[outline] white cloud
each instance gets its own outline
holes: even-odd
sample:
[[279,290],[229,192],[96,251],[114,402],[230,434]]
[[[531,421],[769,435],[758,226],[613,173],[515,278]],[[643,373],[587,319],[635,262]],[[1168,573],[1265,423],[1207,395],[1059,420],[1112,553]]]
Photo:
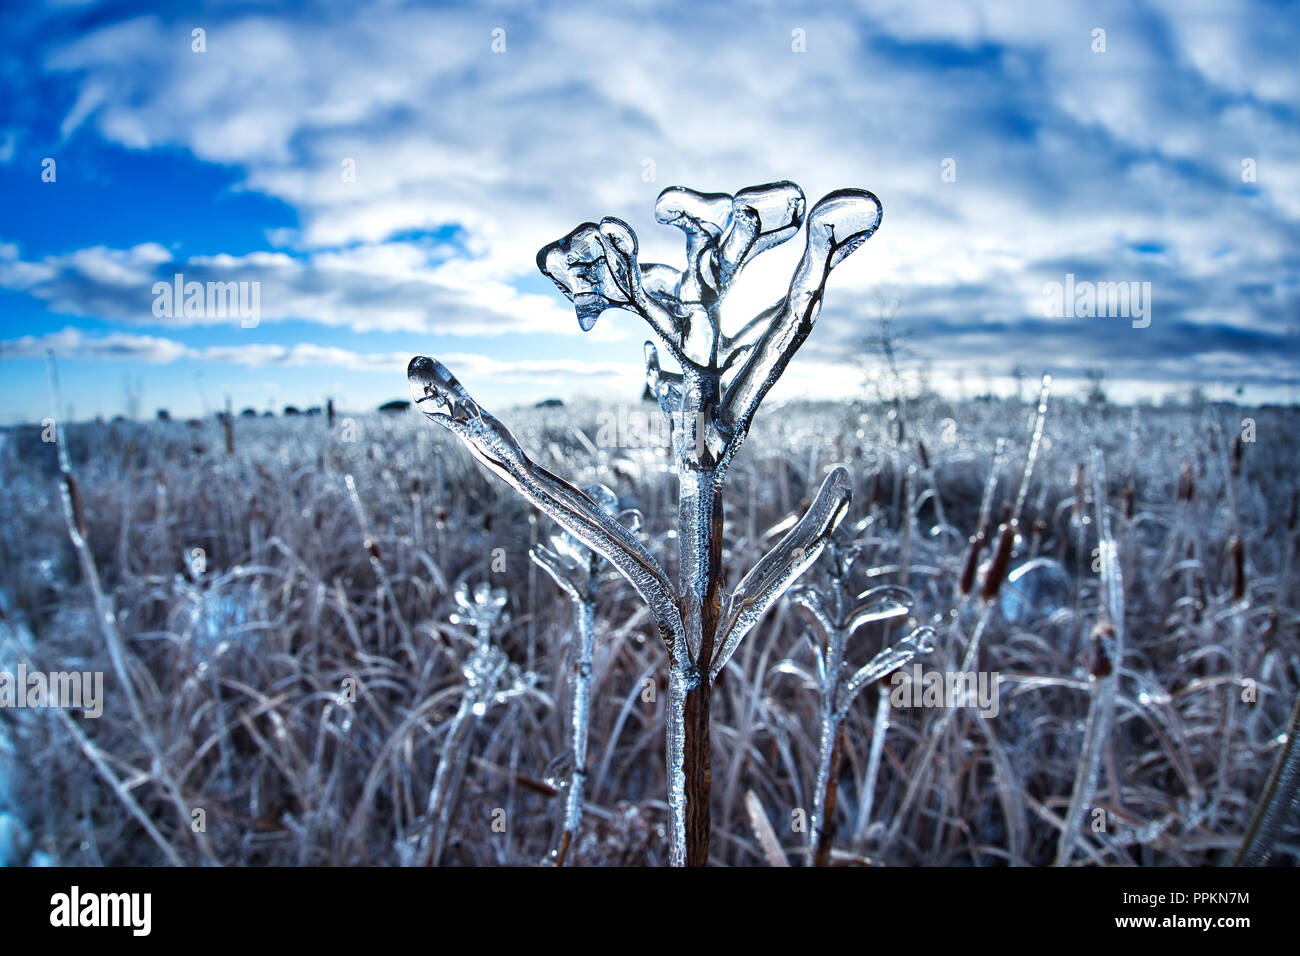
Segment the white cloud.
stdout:
[[106,360],[123,360],[143,362],[151,364],[166,364],[185,357],[194,357],[197,353],[192,349],[172,340],[155,336],[114,333],[92,337],[73,327],[66,327],[59,331],[37,336],[28,335],[0,342],[0,359],[44,359],[48,350],[59,356],[99,361]]
[[[65,134],[85,127],[133,149],[175,146],[242,170],[242,187],[282,199],[297,211],[301,227],[272,235],[281,251],[161,262],[155,248],[89,250],[28,261],[0,257],[0,285],[29,292],[59,311],[129,322],[151,321],[147,278],[170,270],[262,282],[263,320],[298,319],[353,328],[487,335],[526,331],[577,332],[563,299],[518,291],[539,247],[585,219],[619,215],[638,228],[646,260],[679,258],[680,235],[651,223],[652,196],[670,182],[726,190],[781,177],[801,182],[812,200],[839,185],[865,185],[880,194],[886,211],[879,235],[832,278],[823,325],[808,345],[814,354],[868,321],[863,303],[878,292],[974,323],[1025,318],[1045,275],[1093,267],[1097,279],[1154,279],[1164,315],[1208,325],[1226,322],[1276,330],[1295,303],[1295,241],[1300,220],[1300,149],[1295,130],[1297,19],[1260,4],[1234,10],[1209,2],[1046,4],[1036,0],[929,5],[900,1],[793,13],[754,3],[715,8],[672,1],[613,11],[582,3],[563,7],[417,10],[381,2],[350,5],[316,21],[246,10],[208,18],[207,53],[191,53],[188,23],[152,16],[100,27],[47,53],[45,67],[74,81],[79,92],[63,120]],[[798,250],[785,249],[750,271],[727,313],[749,312],[781,293]],[[468,253],[402,240],[401,234],[458,223]],[[1011,334],[983,342],[989,354],[1044,359]],[[1241,195],[1240,161],[1258,159],[1257,196]],[[1243,297],[1242,285],[1283,289],[1276,301]],[[613,338],[632,331],[629,322],[601,321],[597,334]],[[1161,257],[1132,260],[1133,244],[1162,244]],[[490,29],[507,27],[507,52],[492,54]],[[806,31],[808,53],[791,52],[793,27]],[[940,162],[955,158],[957,182],[941,182]],[[1090,49],[1095,27],[1107,30],[1106,53]],[[356,182],[339,175],[344,159],[355,160]],[[641,181],[646,159],[654,161],[655,182]]]
[[[281,367],[314,367],[403,373],[412,356],[410,351],[366,353],[335,346],[300,343],[290,346],[268,343],[195,347],[162,337],[121,333],[91,336],[72,326],[55,332],[0,341],[0,359],[44,359],[49,350],[58,358],[96,361],[117,360],[164,364],[184,359],[256,368]],[[563,378],[589,381],[612,380],[625,384],[643,379],[643,369],[635,363],[589,362],[578,359],[537,359],[503,360],[478,353],[462,352],[440,354],[438,358],[467,382],[477,379],[501,379],[517,382],[552,383]]]
[[361,331],[378,330],[492,336],[531,331],[578,333],[571,311],[561,297],[522,293],[464,260],[443,261],[447,251],[402,241],[311,253],[299,258],[284,253],[256,252],[241,256],[224,254],[177,260],[155,243],[123,250],[95,247],[33,260],[0,256],[0,287],[22,291],[47,303],[52,311],[135,324],[205,325],[238,324],[238,320],[213,314],[160,318],[153,312],[155,282],[173,283],[178,272],[185,282],[259,282],[260,322],[303,320]]

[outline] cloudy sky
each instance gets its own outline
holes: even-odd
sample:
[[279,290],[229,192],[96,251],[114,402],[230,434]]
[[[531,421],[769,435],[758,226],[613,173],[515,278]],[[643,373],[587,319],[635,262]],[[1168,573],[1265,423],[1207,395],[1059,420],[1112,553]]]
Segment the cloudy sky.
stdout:
[[[879,370],[864,341],[889,314],[910,367],[928,367],[932,385],[955,392],[1003,385],[1016,364],[1077,387],[1085,368],[1104,367],[1113,395],[1154,395],[1195,384],[1260,400],[1293,399],[1300,340],[1300,12],[1294,4],[969,2],[790,5],[653,2],[217,4],[61,3],[9,8],[0,45],[0,423],[47,415],[44,352],[57,354],[66,400],[78,418],[168,406],[178,415],[235,407],[336,402],[357,410],[405,394],[403,367],[415,352],[440,356],[487,406],[554,396],[637,394],[643,326],[630,314],[612,311],[584,335],[565,300],[535,268],[536,249],[584,221],[618,215],[639,232],[643,261],[681,261],[681,233],[653,222],[654,196],[669,184],[723,192],[782,178],[800,183],[811,201],[840,186],[868,187],[881,198],[885,218],[876,236],[835,272],[817,328],[782,384],[787,393],[856,394]],[[1045,285],[1150,282],[1149,325],[1121,316],[1047,316]],[[155,282],[257,282],[256,320],[160,311]],[[724,317],[737,323],[781,295],[799,251],[794,241],[760,259],[729,299]]]

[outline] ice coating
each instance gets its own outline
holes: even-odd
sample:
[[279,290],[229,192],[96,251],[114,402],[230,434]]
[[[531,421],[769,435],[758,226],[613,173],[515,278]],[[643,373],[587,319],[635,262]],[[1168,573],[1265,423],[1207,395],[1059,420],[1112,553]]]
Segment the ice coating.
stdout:
[[571,664],[570,695],[570,745],[574,761],[570,786],[567,792],[564,819],[566,832],[576,833],[581,820],[583,795],[587,769],[588,734],[590,715],[591,680],[595,641],[595,600],[579,602],[575,607],[577,637]]
[[854,701],[864,688],[931,649],[932,628],[918,627],[896,643],[881,650],[868,663],[845,678],[845,649],[854,631],[869,623],[890,620],[908,615],[915,600],[913,593],[898,585],[877,586],[859,595],[855,606],[851,604],[850,580],[854,564],[863,551],[833,533],[828,545],[831,568],[829,591],[806,585],[792,591],[791,601],[806,611],[822,632],[823,645],[813,644],[822,699],[819,733],[819,750],[810,838],[813,844],[815,865],[824,865],[829,858],[832,830],[826,809],[832,806],[838,765],[842,757],[840,732]]
[[790,359],[811,332],[831,270],[873,235],[881,220],[882,208],[877,198],[867,190],[845,189],[832,193],[820,200],[809,214],[806,222],[807,244],[786,295],[748,353],[740,370],[727,388],[722,409],[724,420],[742,436],[762,399],[783,372]]
[[440,862],[452,816],[470,756],[470,746],[474,728],[492,707],[529,691],[535,683],[535,675],[523,672],[492,639],[493,631],[504,623],[507,592],[483,582],[471,591],[467,582],[462,582],[453,596],[459,610],[451,615],[451,622],[475,628],[474,649],[460,664],[465,681],[458,709],[449,721],[434,781],[431,787],[426,810],[428,827],[419,851],[420,857],[430,866]]
[[710,670],[710,678],[716,678],[744,637],[808,566],[815,562],[846,513],[851,499],[851,481],[845,468],[836,467],[828,474],[808,511],[768,554],[763,557],[736,587],[731,596],[720,627],[721,642]]
[[803,191],[793,183],[782,182],[740,190],[733,199],[731,228],[722,241],[720,250],[723,288],[724,292],[748,260],[786,241],[796,235],[802,225],[806,205]]
[[[729,464],[743,442],[758,406],[812,329],[830,271],[869,238],[881,222],[881,203],[866,189],[842,189],[827,195],[808,212],[803,191],[794,183],[778,182],[744,188],[733,195],[670,187],[657,197],[655,218],[684,232],[685,268],[639,263],[637,236],[624,221],[611,218],[585,223],[538,251],[537,265],[572,302],[581,328],[589,331],[605,309],[615,308],[639,314],[681,371],[664,370],[653,341],[645,346],[646,381],[669,425],[678,478],[678,579],[674,584],[629,530],[595,500],[534,463],[500,422],[484,411],[437,360],[417,356],[407,371],[415,403],[428,417],[458,435],[480,461],[561,526],[578,543],[607,559],[625,576],[649,606],[668,650],[670,691],[667,718],[670,862],[702,865],[708,860],[708,696],[713,681],[749,631],[823,550],[847,509],[849,481],[842,469],[831,471],[808,512],[783,540],[746,575],[727,599],[722,565],[723,489]],[[721,329],[720,308],[727,291],[748,261],[804,230],[806,246],[784,297],[729,336]],[[553,548],[536,548],[534,558],[569,595],[582,603],[581,556],[573,542],[552,540]],[[862,610],[855,624],[898,616],[894,605]],[[845,625],[846,607],[835,605],[834,622]],[[688,721],[687,709],[703,720]]]
[[1101,584],[1099,592],[1099,617],[1093,637],[1102,647],[1097,649],[1109,657],[1108,666],[1103,669],[1094,666],[1090,682],[1092,697],[1070,805],[1065,814],[1057,849],[1056,866],[1068,865],[1078,837],[1083,818],[1093,796],[1104,748],[1109,737],[1124,652],[1125,628],[1125,605],[1121,570],[1116,546],[1111,533],[1107,492],[1105,459],[1100,449],[1093,447],[1091,451],[1091,466],[1098,533]]
[[930,653],[933,649],[932,640],[934,636],[934,630],[928,626],[915,629],[896,644],[886,648],[840,685],[836,701],[836,708],[841,718],[847,714],[854,701],[862,689],[912,661],[917,656]]
[[[671,651],[683,629],[672,586],[662,568],[633,535],[581,491],[530,460],[504,425],[477,405],[442,364],[431,358],[417,356],[409,365],[408,377],[415,405],[431,419],[456,434],[484,464],[574,537],[610,561],[628,580],[648,604]],[[444,413],[443,408],[455,409],[459,414]]]
[[[553,551],[540,546],[530,550],[530,558],[546,571],[572,602],[575,618],[575,635],[570,656],[567,680],[569,711],[569,743],[561,788],[565,791],[560,847],[554,853],[555,863],[563,865],[570,842],[576,837],[581,821],[587,766],[592,670],[596,637],[595,616],[601,557],[566,530],[552,536]],[[594,483],[581,490],[598,508],[633,534],[640,528],[641,514],[633,509],[620,511],[617,495],[604,484]]]
[[485,582],[476,585],[471,594],[468,582],[463,582],[454,592],[454,600],[459,610],[450,617],[452,623],[467,624],[475,628],[479,643],[485,643],[501,618],[508,596],[506,590],[499,588],[493,588]]

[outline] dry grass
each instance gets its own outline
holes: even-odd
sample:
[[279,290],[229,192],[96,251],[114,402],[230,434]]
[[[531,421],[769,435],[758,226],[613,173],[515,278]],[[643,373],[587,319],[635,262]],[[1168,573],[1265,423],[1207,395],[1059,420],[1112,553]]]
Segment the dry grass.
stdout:
[[[442,857],[444,865],[537,864],[553,845],[561,802],[547,776],[565,745],[564,670],[573,617],[565,598],[528,560],[527,549],[550,530],[451,439],[411,416],[360,416],[356,443],[319,419],[235,420],[231,455],[220,422],[89,425],[70,428],[70,448],[91,555],[128,652],[124,665],[149,734],[142,734],[93,614],[90,584],[68,540],[53,449],[32,430],[5,433],[0,493],[1,668],[24,656],[43,670],[105,670],[106,710],[98,722],[45,711],[0,711],[0,730],[21,769],[9,800],[30,831],[22,850],[65,865],[201,862],[203,839],[222,864],[395,864],[416,861],[443,738],[460,703],[468,636],[450,622],[457,583],[487,581],[508,590],[510,619],[494,638],[537,685],[489,710],[468,735],[469,762]],[[920,762],[935,711],[880,708],[870,687],[848,717],[837,807],[837,862],[963,864],[1052,863],[1078,774],[1099,607],[1091,479],[1074,476],[1095,443],[1105,456],[1111,523],[1123,585],[1125,640],[1111,722],[1090,805],[1105,810],[1106,830],[1076,840],[1074,863],[1222,863],[1242,841],[1300,688],[1296,574],[1296,412],[1085,407],[1064,402],[1052,410],[1010,571],[1037,557],[1060,573],[1008,579],[983,628],[978,668],[1002,674],[1000,713],[953,712],[907,813],[897,813]],[[969,569],[970,540],[982,533],[985,562],[1016,499],[1032,408],[1009,402],[949,404],[913,401],[904,445],[883,407],[791,407],[762,419],[733,468],[723,560],[733,585],[773,540],[766,533],[806,501],[830,464],[845,463],[855,476],[853,521],[869,515],[858,588],[904,581],[917,596],[916,619],[939,633],[927,668],[957,670],[979,613]],[[790,823],[813,806],[819,705],[804,619],[783,603],[759,626],[721,677],[712,699],[714,864],[807,863],[809,840]],[[663,730],[666,665],[651,620],[616,575],[600,587],[586,815],[568,856],[575,865],[665,863]],[[599,408],[582,406],[511,414],[512,428],[541,464],[577,483],[601,479],[645,515],[647,542],[673,573],[676,488],[663,451],[597,447]],[[887,639],[888,622],[863,628],[849,644],[849,663],[865,663]],[[170,784],[207,818],[202,841],[179,819]],[[1297,862],[1300,838],[1294,821],[1280,827],[1278,859]],[[1257,443],[1233,443],[1245,413],[1257,419]],[[876,773],[868,771],[876,722],[887,714]],[[981,498],[992,471],[991,515],[981,522]],[[1007,438],[1006,454],[994,468],[996,438]]]

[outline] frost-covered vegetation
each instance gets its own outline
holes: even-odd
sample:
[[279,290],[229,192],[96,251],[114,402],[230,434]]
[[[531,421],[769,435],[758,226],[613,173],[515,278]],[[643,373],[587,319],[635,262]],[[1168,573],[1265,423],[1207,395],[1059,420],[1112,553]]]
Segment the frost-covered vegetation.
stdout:
[[[826,634],[805,611],[811,591],[787,597],[758,622],[712,689],[712,863],[738,865],[813,862],[815,814],[828,813],[827,862],[892,864],[1219,863],[1232,859],[1255,815],[1299,690],[1295,410],[1217,407],[1131,409],[1053,401],[1032,479],[1020,494],[1035,407],[1008,400],[949,404],[933,397],[911,400],[904,423],[890,404],[789,405],[760,417],[732,465],[721,561],[728,590],[786,532],[836,464],[847,468],[854,501],[840,531],[858,551],[847,581],[828,551],[799,582],[829,596],[893,587],[840,646],[846,678],[918,626],[934,628],[924,668],[959,672],[978,628],[975,668],[1001,675],[998,711],[891,706],[889,683],[862,687],[837,724],[835,761],[824,751]],[[572,768],[571,642],[578,638],[573,604],[528,556],[555,528],[477,464],[457,440],[414,415],[358,417],[348,432],[319,418],[234,420],[231,453],[219,422],[74,425],[67,436],[90,560],[123,646],[134,706],[118,678],[86,569],[70,542],[56,457],[37,429],[5,431],[0,453],[0,668],[105,671],[104,717],[50,710],[0,709],[0,847],[12,860],[72,864],[228,863],[538,864],[553,851]],[[665,733],[669,667],[648,608],[609,565],[598,566],[582,809],[568,865],[668,863]],[[600,446],[601,406],[512,411],[513,433],[542,468],[611,488],[671,573],[679,504],[668,448]],[[1300,859],[1300,832],[1285,811],[1292,766],[1267,821],[1274,862]],[[505,591],[505,608],[483,633],[464,603],[481,583]],[[998,530],[1024,497],[1006,568],[998,569]],[[833,800],[817,783],[837,765]],[[1098,537],[1099,514],[1109,518],[1109,545]]]

